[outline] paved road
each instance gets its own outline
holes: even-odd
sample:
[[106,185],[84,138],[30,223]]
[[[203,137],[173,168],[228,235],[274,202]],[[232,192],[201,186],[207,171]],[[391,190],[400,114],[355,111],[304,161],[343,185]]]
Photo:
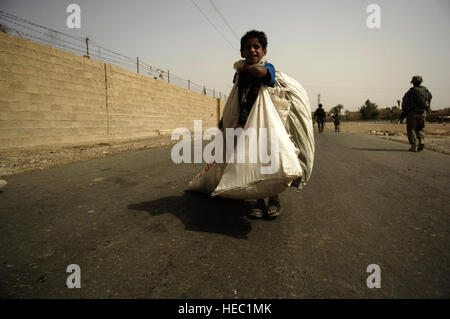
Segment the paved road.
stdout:
[[[248,220],[244,217],[250,203],[183,193],[184,186],[203,166],[198,164],[173,164],[170,159],[170,147],[140,151],[9,177],[7,186],[0,195],[0,297],[85,298],[410,298],[450,297],[449,255],[450,249],[449,225],[450,157],[436,152],[408,153],[407,145],[374,137],[327,131],[316,136],[316,161],[311,181],[301,193],[291,188],[281,195],[284,214],[274,221]],[[66,266],[77,263],[81,269],[81,289],[66,289]],[[368,264],[379,264],[381,271],[381,288],[368,289],[366,285]]]

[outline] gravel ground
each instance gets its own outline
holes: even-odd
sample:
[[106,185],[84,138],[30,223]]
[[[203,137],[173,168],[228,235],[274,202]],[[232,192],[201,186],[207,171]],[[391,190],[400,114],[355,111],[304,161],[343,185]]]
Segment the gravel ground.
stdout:
[[[404,143],[409,145],[408,139],[406,133],[406,124],[396,124],[388,122],[343,122],[341,125],[341,132],[362,133],[379,136],[381,138],[392,140]],[[425,123],[425,148],[431,150],[450,155],[450,125],[443,123]],[[334,130],[334,126],[333,123],[327,123],[328,128]]]
[[89,160],[95,158],[99,158],[114,154],[130,152],[143,149],[158,147],[174,144],[177,141],[172,141],[169,135],[162,135],[139,140],[125,141],[113,143],[102,143],[90,145],[63,147],[38,147],[30,149],[14,149],[2,150],[0,154],[0,176],[7,176],[35,170],[40,170],[56,166],[77,162]]

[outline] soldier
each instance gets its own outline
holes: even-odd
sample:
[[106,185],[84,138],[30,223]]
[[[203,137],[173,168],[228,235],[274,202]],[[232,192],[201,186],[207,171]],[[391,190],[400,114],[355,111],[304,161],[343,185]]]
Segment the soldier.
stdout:
[[326,115],[326,114],[323,108],[322,109],[322,104],[319,104],[319,105],[315,112],[314,113],[314,117],[318,123],[319,133],[323,132],[324,122]]
[[424,130],[426,114],[430,112],[430,105],[432,96],[426,87],[420,85],[423,81],[421,76],[415,75],[412,80],[413,87],[408,90],[403,97],[402,106],[403,116],[405,116],[407,120],[407,133],[409,142],[411,145],[409,151],[412,152],[422,151],[424,147]]

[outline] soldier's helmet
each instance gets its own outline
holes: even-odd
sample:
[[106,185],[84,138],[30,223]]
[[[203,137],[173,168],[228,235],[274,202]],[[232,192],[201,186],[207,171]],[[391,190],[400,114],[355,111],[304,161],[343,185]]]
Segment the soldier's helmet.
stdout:
[[411,82],[409,83],[417,83],[419,84],[423,82],[423,80],[422,76],[418,75],[414,75],[416,76],[413,76]]

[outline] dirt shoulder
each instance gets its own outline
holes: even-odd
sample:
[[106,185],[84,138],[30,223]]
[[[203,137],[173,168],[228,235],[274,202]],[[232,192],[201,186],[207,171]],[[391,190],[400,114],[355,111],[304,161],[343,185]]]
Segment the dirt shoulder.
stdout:
[[91,145],[72,146],[64,147],[57,146],[51,147],[36,147],[28,149],[9,149],[0,151],[0,176],[7,176],[37,170],[41,170],[57,166],[104,157],[114,154],[125,153],[149,148],[160,147],[173,144],[177,141],[171,141],[170,135],[162,135],[136,140],[131,140],[112,143],[102,143]]
[[[374,135],[379,137],[404,143],[409,145],[406,130],[406,123],[398,124],[387,122],[341,122],[341,131],[353,133]],[[425,123],[425,148],[431,150],[450,155],[450,124],[442,123]],[[327,123],[328,129],[334,129],[333,123]]]

